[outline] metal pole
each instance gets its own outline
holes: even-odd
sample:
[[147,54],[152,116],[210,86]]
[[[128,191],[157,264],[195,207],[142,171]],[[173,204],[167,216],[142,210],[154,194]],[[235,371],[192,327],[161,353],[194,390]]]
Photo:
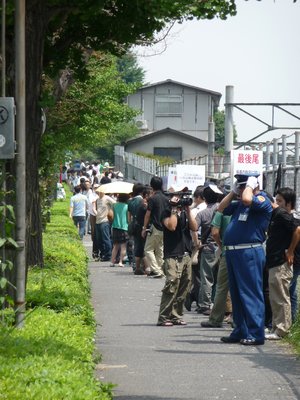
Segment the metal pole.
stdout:
[[215,126],[214,121],[212,121],[208,123],[208,175],[211,176],[214,174],[214,156],[215,136]]
[[234,127],[233,120],[233,105],[231,105],[234,101],[234,87],[232,86],[226,86],[225,103],[225,155],[226,159],[225,172],[230,172],[231,168],[231,151],[233,148],[233,125]]
[[299,145],[300,147],[300,131],[296,131],[295,134],[295,164],[298,165],[299,165],[299,160],[300,150]]
[[276,179],[276,173],[278,166],[278,139],[273,139],[273,160],[272,165],[273,163],[272,183],[272,187],[274,188]]
[[266,143],[266,170],[267,172],[270,168],[270,143],[268,140]]
[[286,173],[285,175],[286,167],[287,149],[287,140],[286,135],[282,135],[282,172],[283,170],[282,177],[282,186],[286,186]]
[[24,324],[25,310],[25,292],[26,270],[26,253],[25,248],[26,226],[26,159],[26,96],[25,83],[26,81],[25,70],[25,6],[26,0],[15,0],[15,31],[16,45],[15,49],[16,79],[16,90],[15,94],[17,110],[16,117],[16,136],[17,144],[16,167],[16,237],[19,247],[16,258],[17,278],[16,285],[17,289],[16,300],[16,325],[21,328]]
[[[2,0],[2,12],[1,23],[2,25],[1,30],[1,96],[4,97],[6,96],[6,0]],[[3,195],[3,206],[7,205],[6,204],[6,159],[1,164],[1,171],[3,179],[2,187]],[[4,239],[6,235],[5,231],[6,209],[4,207],[3,213],[1,235]],[[4,245],[2,248],[2,263],[6,263],[6,250]],[[5,277],[5,271],[3,271],[3,277]],[[3,302],[3,308],[5,305]]]
[[2,0],[2,15],[1,22],[2,20],[1,37],[1,50],[2,66],[1,75],[2,89],[1,94],[2,92],[2,97],[6,97],[6,39],[6,0]]

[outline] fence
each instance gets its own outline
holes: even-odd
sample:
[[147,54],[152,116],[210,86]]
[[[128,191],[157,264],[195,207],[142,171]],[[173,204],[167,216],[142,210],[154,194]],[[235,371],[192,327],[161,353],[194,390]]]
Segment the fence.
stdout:
[[[263,150],[264,164],[264,189],[274,195],[274,190],[279,187],[291,187],[296,191],[297,201],[297,209],[300,210],[300,132],[296,131],[288,136],[284,135],[278,139],[273,139],[271,142],[247,145],[248,149],[259,150]],[[169,167],[173,167],[177,164],[196,165],[205,165],[208,171],[208,156],[200,157],[160,166],[158,161],[133,154],[125,152],[123,146],[115,146],[115,164],[118,169],[124,171],[127,179],[144,183],[149,183],[152,175],[167,176]],[[213,159],[214,172],[211,177],[220,180],[224,179],[230,175],[224,171],[228,171],[228,157],[218,156],[214,156]]]
[[[173,167],[178,164],[191,165],[205,165],[207,172],[208,168],[208,156],[206,155],[168,164],[160,165],[159,161],[123,151],[125,147],[119,146],[115,146],[115,163],[116,169],[124,172],[126,179],[136,181],[143,183],[149,183],[152,176],[155,175],[163,177],[164,176],[168,176],[169,167]],[[226,170],[225,165],[225,157],[221,156],[214,156],[214,173],[210,178],[221,179],[230,175],[224,172]]]

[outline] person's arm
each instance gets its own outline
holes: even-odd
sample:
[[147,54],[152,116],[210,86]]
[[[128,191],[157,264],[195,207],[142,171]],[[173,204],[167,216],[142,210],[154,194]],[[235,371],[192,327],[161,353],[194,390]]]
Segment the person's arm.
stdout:
[[248,207],[251,206],[253,198],[253,189],[250,187],[248,186],[247,185],[242,194],[242,201],[244,205]]
[[73,208],[74,207],[70,206],[69,217],[72,218],[73,212]]
[[212,226],[211,231],[212,236],[215,241],[219,247],[220,249],[222,246],[222,242],[220,234],[220,228],[215,226]]
[[186,207],[186,212],[188,220],[189,225],[189,229],[197,233],[198,229],[197,223],[193,215],[192,215],[190,207]]
[[255,189],[258,188],[258,181],[256,177],[252,176],[250,176],[247,181],[246,186],[242,194],[242,201],[244,205],[248,207],[251,206],[253,200],[254,192]]
[[228,195],[223,198],[220,203],[217,210],[218,211],[221,213],[225,210],[235,198],[236,197],[236,193],[233,191],[231,191]]
[[166,228],[170,231],[175,231],[178,223],[178,211],[176,207],[173,207],[171,210],[171,212],[170,217],[163,219],[163,223]]
[[289,265],[291,265],[293,264],[294,256],[294,252],[300,240],[300,226],[298,226],[294,231],[293,233],[292,240],[289,247],[286,251],[286,258]]
[[146,230],[149,224],[151,212],[150,210],[147,210],[145,214],[144,220],[144,224],[142,229],[142,233],[141,234],[144,239],[146,236]]
[[127,212],[127,218],[129,224],[132,220],[132,215],[130,211]]

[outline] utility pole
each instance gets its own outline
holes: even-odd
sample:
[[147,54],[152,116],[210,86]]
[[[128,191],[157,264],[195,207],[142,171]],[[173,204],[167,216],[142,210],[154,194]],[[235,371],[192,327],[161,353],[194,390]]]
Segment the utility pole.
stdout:
[[15,95],[17,112],[16,113],[16,139],[17,143],[16,166],[16,240],[19,246],[16,259],[17,278],[16,285],[17,289],[15,307],[16,305],[16,326],[21,328],[24,324],[25,310],[25,292],[26,270],[26,249],[25,245],[26,229],[26,89],[25,84],[26,80],[25,71],[25,20],[26,0],[15,0],[15,62],[16,66],[15,69],[16,73],[15,82]]
[[233,121],[233,110],[234,106],[232,104],[234,100],[234,86],[226,86],[225,103],[225,172],[231,172],[231,151],[233,148],[234,124]]
[[214,156],[215,136],[215,125],[213,119],[213,115],[211,119],[211,120],[208,124],[208,176],[212,177],[214,173]]

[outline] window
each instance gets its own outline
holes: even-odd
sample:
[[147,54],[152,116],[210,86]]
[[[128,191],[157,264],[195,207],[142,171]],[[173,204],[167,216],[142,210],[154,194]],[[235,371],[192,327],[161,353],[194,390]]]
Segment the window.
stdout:
[[182,147],[174,148],[155,147],[154,150],[154,155],[162,156],[165,157],[169,157],[175,160],[176,161],[181,161],[182,159]]
[[181,115],[183,111],[183,100],[182,96],[178,95],[157,95],[155,99],[155,110],[157,115]]

